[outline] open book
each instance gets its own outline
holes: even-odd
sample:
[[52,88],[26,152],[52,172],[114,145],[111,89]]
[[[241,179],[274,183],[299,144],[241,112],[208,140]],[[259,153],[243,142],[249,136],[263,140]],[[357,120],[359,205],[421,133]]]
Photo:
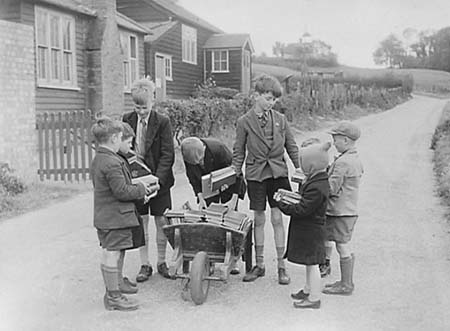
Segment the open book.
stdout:
[[205,199],[219,194],[221,189],[223,185],[231,186],[236,182],[237,176],[234,168],[230,167],[226,167],[212,172],[209,174],[202,176],[202,193]]

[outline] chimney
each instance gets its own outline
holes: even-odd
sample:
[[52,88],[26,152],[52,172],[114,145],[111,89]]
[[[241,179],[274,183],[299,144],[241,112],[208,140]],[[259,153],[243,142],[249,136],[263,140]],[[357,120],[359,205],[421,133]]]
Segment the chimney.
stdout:
[[82,0],[83,4],[97,12],[97,17],[91,21],[87,31],[87,48],[86,46],[87,66],[88,104],[90,109],[97,113],[101,111],[104,114],[110,116],[117,116],[123,113],[124,105],[124,84],[122,55],[119,32],[116,20],[116,0]]

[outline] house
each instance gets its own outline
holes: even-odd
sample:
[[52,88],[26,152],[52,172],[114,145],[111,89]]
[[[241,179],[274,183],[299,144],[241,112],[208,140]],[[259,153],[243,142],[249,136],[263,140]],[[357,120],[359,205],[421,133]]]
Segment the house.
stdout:
[[249,34],[226,34],[221,30],[193,14],[170,0],[117,0],[117,10],[150,30],[152,34],[145,36],[145,72],[156,80],[156,96],[159,101],[168,98],[186,98],[192,95],[196,87],[212,75],[218,86],[231,87],[246,93],[250,90],[251,72],[251,55],[254,51]]
[[144,38],[150,31],[131,19],[116,11],[116,2],[111,0],[85,0],[81,1],[69,0],[5,0],[1,2],[0,19],[26,24],[34,27],[35,35],[35,70],[36,82],[35,105],[36,111],[53,111],[91,109],[95,112],[102,111],[109,114],[121,114],[131,103],[130,88],[133,81],[144,74]]

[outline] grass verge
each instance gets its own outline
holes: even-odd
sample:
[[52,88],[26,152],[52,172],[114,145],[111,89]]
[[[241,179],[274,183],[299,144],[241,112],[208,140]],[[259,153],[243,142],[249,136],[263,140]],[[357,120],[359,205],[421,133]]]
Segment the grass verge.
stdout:
[[[437,184],[437,193],[446,207],[450,207],[450,102],[446,104],[443,110],[441,118],[432,138],[431,148],[434,150],[433,160],[434,166],[434,171]],[[448,213],[450,213],[449,209]]]

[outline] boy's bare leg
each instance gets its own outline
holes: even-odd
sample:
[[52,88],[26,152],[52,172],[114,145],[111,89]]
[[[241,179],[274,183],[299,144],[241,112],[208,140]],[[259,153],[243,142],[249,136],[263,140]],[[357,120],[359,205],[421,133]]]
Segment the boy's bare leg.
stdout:
[[286,269],[283,257],[285,252],[285,232],[283,223],[282,214],[279,208],[275,207],[271,209],[271,220],[273,228],[275,244],[277,256],[278,278],[279,284],[286,285],[290,283],[290,279],[286,272]]
[[254,230],[255,254],[256,264],[249,273],[248,271],[243,278],[244,283],[245,282],[255,281],[254,280],[265,275],[264,256],[264,243],[265,237],[264,233],[265,217],[265,211],[258,211],[254,210]]
[[329,241],[325,241],[325,251],[326,257],[324,263],[319,264],[320,271],[321,275],[322,278],[327,276],[331,274],[331,265],[330,263],[333,245],[333,242]]

